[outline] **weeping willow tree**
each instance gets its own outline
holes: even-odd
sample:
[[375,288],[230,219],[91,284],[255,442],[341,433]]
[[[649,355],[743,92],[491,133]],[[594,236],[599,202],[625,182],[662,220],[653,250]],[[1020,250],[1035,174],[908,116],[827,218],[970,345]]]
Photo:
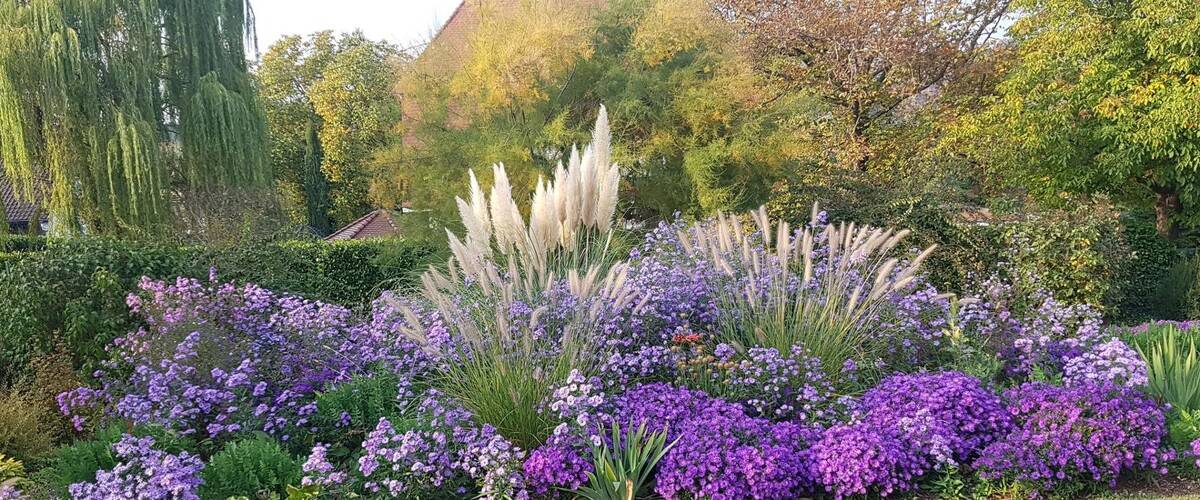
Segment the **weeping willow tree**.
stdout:
[[0,2],[0,155],[4,174],[22,197],[44,204],[61,229],[86,224],[90,231],[117,232],[153,227],[170,219],[173,203],[192,190],[213,188],[267,186],[272,176],[266,157],[265,130],[245,61],[246,44],[253,32],[252,12],[246,0],[4,0]]

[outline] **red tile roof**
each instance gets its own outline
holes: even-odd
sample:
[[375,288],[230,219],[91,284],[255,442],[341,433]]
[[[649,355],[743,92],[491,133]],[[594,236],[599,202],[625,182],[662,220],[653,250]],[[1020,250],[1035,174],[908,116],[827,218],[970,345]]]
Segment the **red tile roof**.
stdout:
[[371,212],[326,237],[325,241],[350,240],[395,237],[401,237],[400,227],[395,218],[397,214],[390,210],[380,209]]

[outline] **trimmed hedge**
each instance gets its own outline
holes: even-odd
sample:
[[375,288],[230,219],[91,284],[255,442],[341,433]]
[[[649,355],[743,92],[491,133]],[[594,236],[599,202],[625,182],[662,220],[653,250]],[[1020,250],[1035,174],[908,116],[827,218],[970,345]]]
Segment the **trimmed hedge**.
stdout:
[[337,242],[290,241],[226,247],[186,246],[93,238],[57,239],[9,238],[10,252],[0,254],[0,321],[0,388],[22,375],[32,356],[49,351],[57,340],[69,349],[76,365],[89,373],[105,355],[103,348],[109,341],[138,327],[135,319],[128,314],[125,299],[144,275],[154,279],[171,279],[181,276],[205,279],[213,267],[222,278],[248,282],[313,299],[354,307],[368,304],[383,289],[400,289],[414,285],[421,271],[438,256],[435,247],[398,240],[372,240]]

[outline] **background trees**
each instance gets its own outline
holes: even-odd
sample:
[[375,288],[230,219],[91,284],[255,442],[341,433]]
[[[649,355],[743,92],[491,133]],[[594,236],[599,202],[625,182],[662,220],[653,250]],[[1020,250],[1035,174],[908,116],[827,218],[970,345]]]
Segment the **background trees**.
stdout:
[[[584,141],[599,103],[607,104],[613,119],[614,155],[625,171],[628,216],[665,217],[676,211],[694,214],[760,204],[769,196],[768,187],[795,161],[817,153],[805,127],[821,105],[807,92],[790,92],[760,76],[736,46],[732,29],[702,0],[610,1],[605,8],[589,8],[585,2],[527,2],[517,11],[491,13],[466,43],[463,71],[445,73],[443,63],[426,55],[405,73],[401,86],[406,105],[419,109],[403,127],[408,147],[391,155],[405,197],[420,202],[453,198],[433,195],[432,191],[459,187],[466,168],[504,160],[514,184],[531,183],[569,153],[563,146]],[[487,76],[489,70],[504,74]]]
[[968,122],[966,149],[999,178],[1051,204],[1073,194],[1106,194],[1136,205],[1154,200],[1159,234],[1169,238],[1179,237],[1179,222],[1195,222],[1195,214],[1184,210],[1200,201],[1200,10],[1195,3],[1181,0],[1088,1],[1078,0],[1021,0],[1022,14],[1010,31],[1016,54],[1010,68],[982,116]]
[[396,76],[397,49],[388,43],[369,40],[359,32],[337,36],[327,30],[304,38],[297,36],[287,37],[272,45],[263,58],[258,73],[264,110],[272,139],[270,158],[278,173],[282,192],[292,203],[295,217],[323,234],[360,216],[372,208],[368,198],[372,172],[367,168],[368,160],[376,150],[387,144],[391,132],[399,120],[399,105],[392,91]]
[[970,67],[977,51],[986,47],[1000,30],[1000,22],[1008,8],[1009,0],[827,0],[800,1],[774,0],[717,0],[717,9],[737,26],[755,56],[755,67],[794,89],[820,94],[831,111],[828,144],[833,161],[865,171],[871,158],[878,153],[872,145],[885,120],[895,115],[901,106],[920,107],[937,96],[943,86]]
[[247,4],[222,0],[180,0],[171,2],[63,0],[27,0],[0,3],[0,153],[5,175],[25,197],[45,203],[60,230],[70,230],[83,222],[91,232],[127,233],[153,227],[170,219],[173,205],[188,198],[190,192],[223,187],[268,186],[272,177],[265,153],[266,136],[246,64],[246,41],[253,27]]

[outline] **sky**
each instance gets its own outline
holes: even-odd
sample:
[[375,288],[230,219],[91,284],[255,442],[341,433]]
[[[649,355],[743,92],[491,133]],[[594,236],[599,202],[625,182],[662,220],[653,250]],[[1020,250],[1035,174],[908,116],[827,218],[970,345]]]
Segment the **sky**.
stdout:
[[255,15],[259,52],[264,53],[273,42],[286,35],[311,33],[323,30],[332,30],[339,32],[361,29],[369,38],[387,40],[405,49],[428,40],[453,12],[461,0],[250,0]]

